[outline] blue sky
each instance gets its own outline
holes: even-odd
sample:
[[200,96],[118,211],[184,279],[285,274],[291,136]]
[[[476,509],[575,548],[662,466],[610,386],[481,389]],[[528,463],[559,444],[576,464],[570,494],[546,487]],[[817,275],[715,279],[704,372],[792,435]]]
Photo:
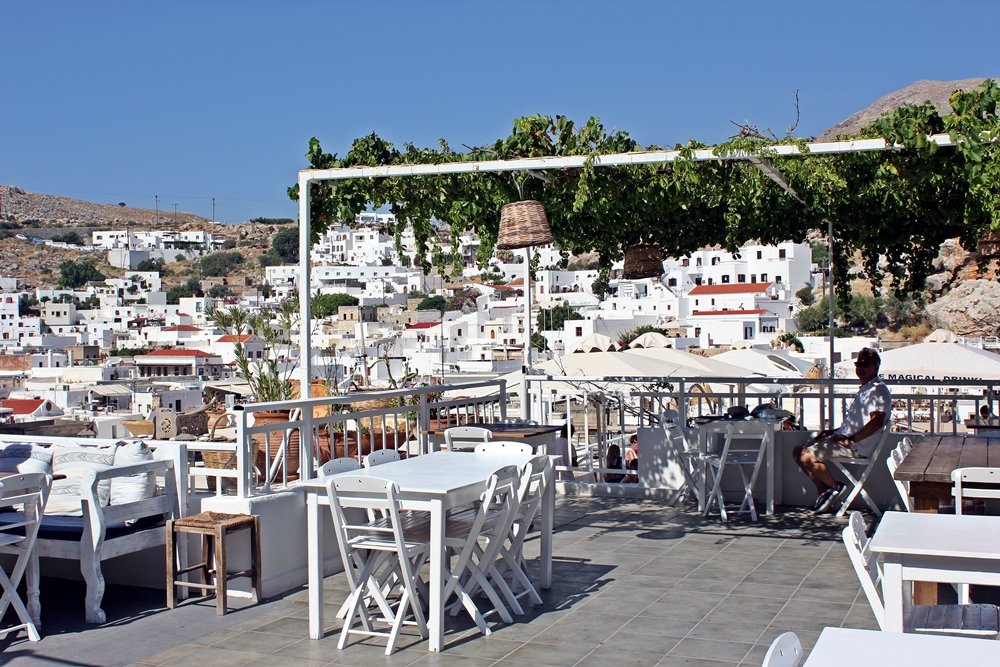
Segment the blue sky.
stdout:
[[156,2],[4,0],[0,58],[3,68],[0,98],[0,182],[37,192],[152,208],[157,194],[161,208],[210,216],[215,196],[218,220],[236,222],[259,216],[294,217],[295,209],[284,193],[302,167],[309,137],[318,136],[326,150],[343,154],[356,137],[373,131],[392,142],[429,146],[444,138],[456,148],[490,142],[509,133],[513,118],[534,113],[566,115],[580,122],[597,115],[608,128],[626,130],[640,143],[669,146],[692,138],[712,144],[733,135],[735,120],[782,132],[795,120],[794,93],[799,92],[801,118],[796,135],[813,136],[890,92],[921,79],[947,80],[1000,75],[1000,50],[996,36],[1000,7],[996,0],[787,2],[543,1],[336,2],[332,1],[178,0]]

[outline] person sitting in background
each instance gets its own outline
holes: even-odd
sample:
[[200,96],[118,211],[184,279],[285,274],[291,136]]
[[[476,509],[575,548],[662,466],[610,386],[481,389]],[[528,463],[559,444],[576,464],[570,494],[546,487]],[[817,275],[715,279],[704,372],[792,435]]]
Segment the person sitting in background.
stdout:
[[892,397],[890,391],[879,376],[880,357],[873,348],[863,348],[859,353],[855,362],[855,370],[861,385],[847,413],[844,423],[838,429],[821,431],[812,438],[809,445],[796,447],[793,451],[793,456],[797,464],[816,486],[818,494],[813,511],[817,514],[827,512],[847,486],[834,480],[825,462],[834,456],[869,457],[878,445],[882,429],[891,412]]
[[980,419],[987,420],[993,418],[994,416],[988,404],[985,404],[980,407],[979,412]]
[[633,434],[630,439],[630,444],[629,448],[625,450],[625,465],[626,469],[637,472],[628,475],[625,481],[633,483],[638,482],[637,474],[639,457],[638,452],[638,439],[637,434]]

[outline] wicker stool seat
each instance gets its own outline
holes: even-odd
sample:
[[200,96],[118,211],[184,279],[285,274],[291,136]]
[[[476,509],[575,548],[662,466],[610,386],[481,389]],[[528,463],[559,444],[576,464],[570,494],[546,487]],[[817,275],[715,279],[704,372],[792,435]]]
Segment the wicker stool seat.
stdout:
[[[249,577],[251,581],[251,595],[253,602],[258,602],[261,583],[260,564],[260,542],[259,517],[255,515],[218,513],[210,511],[167,522],[166,543],[168,573],[167,590],[167,606],[171,609],[176,606],[176,587],[193,588],[202,592],[215,591],[217,615],[224,615],[226,611],[228,581],[240,577]],[[227,571],[227,538],[232,534],[243,530],[250,530],[251,554],[249,569],[232,572]],[[201,539],[201,562],[184,568],[178,568],[176,536],[182,534],[200,535]],[[183,581],[183,575],[199,570],[202,575],[202,583]]]

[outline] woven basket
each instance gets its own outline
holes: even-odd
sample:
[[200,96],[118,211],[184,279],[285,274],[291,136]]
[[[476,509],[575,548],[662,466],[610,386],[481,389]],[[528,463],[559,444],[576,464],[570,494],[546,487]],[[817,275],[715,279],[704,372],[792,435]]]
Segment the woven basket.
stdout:
[[122,422],[133,437],[141,437],[152,436],[154,432],[154,422],[147,420],[123,420]]
[[626,250],[622,275],[623,279],[634,280],[661,276],[663,272],[663,263],[661,251],[656,246],[645,244],[630,247]]
[[502,209],[497,243],[496,247],[500,249],[515,249],[550,244],[554,240],[549,226],[544,208],[540,202],[532,200],[525,200],[505,204]]

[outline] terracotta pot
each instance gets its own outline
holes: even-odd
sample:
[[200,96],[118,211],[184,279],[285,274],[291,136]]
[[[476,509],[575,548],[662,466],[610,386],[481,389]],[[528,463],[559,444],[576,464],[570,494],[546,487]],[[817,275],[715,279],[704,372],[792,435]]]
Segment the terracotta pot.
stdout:
[[341,458],[347,456],[358,459],[360,441],[361,456],[368,455],[373,449],[381,449],[384,443],[386,448],[397,448],[403,444],[403,434],[401,433],[397,436],[396,432],[385,432],[377,431],[359,434],[353,431],[348,433],[340,432],[334,432],[332,441],[333,447],[333,454],[335,458]]
[[[257,433],[252,436],[255,449],[254,461],[257,469],[264,474],[267,461],[264,454],[265,446],[271,463],[278,455],[284,432],[276,430],[265,433]],[[300,453],[300,437],[299,430],[295,429],[289,433],[285,456],[288,468],[287,479],[291,481],[299,478]],[[290,411],[284,410],[271,412],[260,412],[254,413],[254,424],[258,426],[288,422]],[[283,479],[283,463],[276,470],[275,479]]]

